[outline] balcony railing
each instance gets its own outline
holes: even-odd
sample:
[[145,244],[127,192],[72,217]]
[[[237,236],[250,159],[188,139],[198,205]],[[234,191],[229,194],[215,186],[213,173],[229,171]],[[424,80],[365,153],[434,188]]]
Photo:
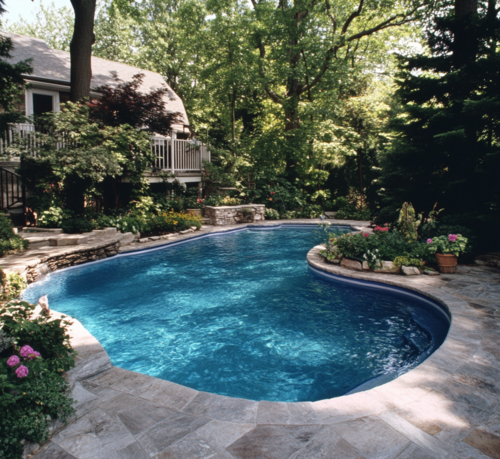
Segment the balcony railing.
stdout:
[[[168,171],[175,174],[177,172],[201,172],[203,168],[203,161],[211,162],[211,155],[207,146],[195,140],[182,140],[176,139],[174,133],[174,138],[158,135],[153,135],[151,139],[152,143],[152,148],[155,158],[154,167],[161,170]],[[16,144],[23,146],[19,149],[20,153],[36,157],[39,153],[42,142],[38,137],[34,125],[30,124],[18,124],[12,126],[5,134],[3,138],[0,137],[0,156],[6,156],[8,153],[8,148],[14,146],[17,140],[21,139],[24,140]],[[62,148],[64,144],[60,143],[57,147]]]
[[211,158],[210,152],[207,146],[192,140],[179,140],[157,135],[152,138],[153,145],[152,146],[155,156],[155,167],[158,169],[171,171],[172,173],[179,172],[201,172],[203,168],[203,161],[210,162]]

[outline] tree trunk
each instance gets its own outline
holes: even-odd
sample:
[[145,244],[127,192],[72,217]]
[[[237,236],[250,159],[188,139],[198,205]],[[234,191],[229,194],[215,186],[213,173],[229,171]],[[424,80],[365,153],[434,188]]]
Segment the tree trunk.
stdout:
[[74,32],[70,46],[71,64],[71,88],[70,95],[71,101],[76,102],[82,99],[90,96],[90,84],[92,75],[91,66],[92,45],[95,41],[94,30],[94,18],[96,6],[96,0],[71,0],[75,14],[75,23]]

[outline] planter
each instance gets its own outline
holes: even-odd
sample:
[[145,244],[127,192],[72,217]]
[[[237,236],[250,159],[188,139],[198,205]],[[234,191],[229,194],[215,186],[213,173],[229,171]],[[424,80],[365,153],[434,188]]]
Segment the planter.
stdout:
[[458,263],[458,257],[452,254],[436,254],[436,261],[439,267],[440,272],[445,273],[456,273],[456,267]]
[[197,216],[201,216],[201,209],[186,209],[186,212],[193,215]]

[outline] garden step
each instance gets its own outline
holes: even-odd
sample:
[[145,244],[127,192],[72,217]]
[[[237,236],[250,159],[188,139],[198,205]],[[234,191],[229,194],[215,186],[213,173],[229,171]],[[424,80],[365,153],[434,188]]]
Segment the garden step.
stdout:
[[92,233],[76,234],[66,234],[62,233],[62,234],[49,238],[49,246],[66,246],[82,244],[88,244],[89,240]]

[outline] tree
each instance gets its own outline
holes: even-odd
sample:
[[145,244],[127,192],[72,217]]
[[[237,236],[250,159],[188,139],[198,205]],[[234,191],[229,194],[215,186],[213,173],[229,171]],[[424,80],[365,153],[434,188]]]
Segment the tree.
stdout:
[[[23,118],[17,109],[24,99],[24,92],[25,84],[23,74],[30,74],[32,71],[29,61],[22,61],[15,64],[11,64],[4,59],[11,58],[10,52],[13,48],[12,41],[8,38],[0,36],[0,135],[3,135],[9,124],[18,122]],[[5,12],[4,5],[4,1],[0,0],[0,15]]]
[[107,126],[129,125],[133,127],[164,135],[169,134],[172,124],[181,122],[181,114],[177,112],[167,112],[166,107],[166,98],[170,92],[166,86],[153,90],[147,94],[143,93],[138,90],[144,79],[144,74],[137,74],[128,82],[123,82],[116,74],[114,78],[117,85],[108,85],[98,88],[103,95],[98,99],[92,99],[89,103],[91,118],[98,121]]
[[70,46],[71,62],[71,68],[70,72],[71,83],[70,98],[74,102],[90,97],[90,85],[92,74],[91,66],[92,46],[95,42],[94,27],[94,20],[96,5],[96,0],[71,0],[72,5],[75,13],[75,20],[74,31]]
[[431,55],[420,55],[402,59],[398,95],[402,105],[394,110],[393,121],[396,136],[392,146],[383,157],[382,165],[383,169],[382,183],[386,204],[394,210],[403,201],[412,201],[418,209],[430,209],[437,200],[450,214],[460,215],[463,221],[480,228],[499,221],[500,186],[496,174],[500,167],[500,86],[498,82],[500,71],[500,55],[498,49],[500,37],[500,19],[495,0],[478,3],[476,12],[473,2],[468,2],[468,9],[461,7],[459,0],[453,10],[450,4],[445,15],[437,16],[429,26],[427,32]]

